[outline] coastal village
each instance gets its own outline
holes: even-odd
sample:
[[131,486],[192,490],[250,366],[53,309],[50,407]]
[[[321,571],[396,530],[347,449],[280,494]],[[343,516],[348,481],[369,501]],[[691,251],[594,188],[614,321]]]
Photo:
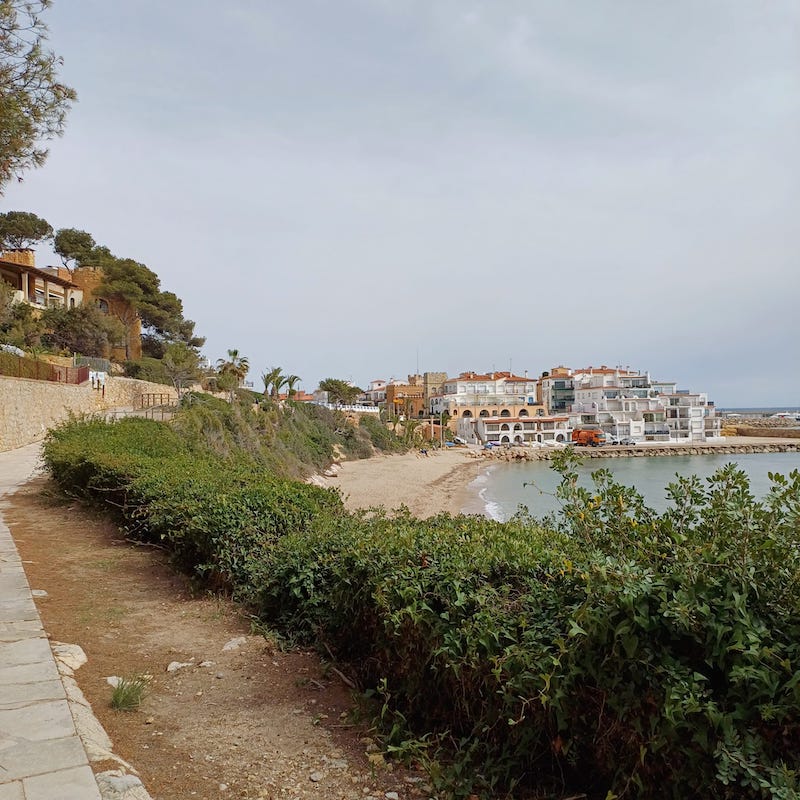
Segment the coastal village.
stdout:
[[408,376],[407,382],[374,380],[362,397],[364,403],[410,419],[435,419],[446,425],[465,443],[532,446],[570,443],[575,430],[601,430],[609,443],[659,442],[700,443],[719,440],[721,436],[721,419],[706,393],[679,389],[677,382],[652,379],[649,373],[603,365],[575,370],[559,365],[535,378],[504,371],[483,373],[463,372],[453,379],[444,373],[428,372]]

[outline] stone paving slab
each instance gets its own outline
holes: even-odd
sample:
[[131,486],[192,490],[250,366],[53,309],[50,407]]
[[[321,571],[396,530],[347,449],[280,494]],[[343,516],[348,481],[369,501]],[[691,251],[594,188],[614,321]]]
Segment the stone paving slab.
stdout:
[[12,783],[0,784],[0,800],[25,800],[23,785],[21,781],[16,781]]
[[49,773],[23,780],[25,800],[82,800],[95,796],[100,797],[95,777],[89,765],[62,771]]
[[41,624],[38,618],[29,620],[6,621],[0,620],[0,642],[14,642],[23,638],[38,637],[45,638],[45,635],[41,628]]
[[59,679],[59,675],[54,660],[50,662],[41,662],[34,664],[19,665],[0,668],[0,684],[21,684]]
[[5,643],[0,649],[0,667],[35,664],[40,662],[49,660],[52,656],[52,652],[48,640],[43,637],[29,636],[17,641]]
[[0,749],[8,742],[32,742],[69,737],[75,732],[74,722],[66,697],[56,700],[34,702],[25,707],[14,709],[0,710]]
[[[6,746],[0,743],[0,774],[4,783],[75,767],[88,766],[88,760],[80,739],[75,735],[68,738],[44,740],[33,743],[23,742],[13,743]],[[93,795],[89,794],[86,798],[97,798],[98,794]]]
[[0,685],[0,710],[23,708],[29,704],[61,699],[64,694],[63,684],[58,680],[48,680],[19,684]]

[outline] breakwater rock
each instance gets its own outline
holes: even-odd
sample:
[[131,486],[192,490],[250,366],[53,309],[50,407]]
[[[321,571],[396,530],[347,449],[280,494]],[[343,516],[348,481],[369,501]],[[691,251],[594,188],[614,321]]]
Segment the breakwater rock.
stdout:
[[[631,446],[579,447],[575,451],[584,457],[594,459],[632,457],[663,457],[687,455],[723,455],[765,453],[800,452],[800,440],[796,443],[788,443],[784,442],[772,444],[761,443],[728,445],[722,444],[680,444]],[[474,457],[480,459],[509,462],[551,460],[554,452],[560,452],[557,448],[543,448],[509,447],[477,452]]]

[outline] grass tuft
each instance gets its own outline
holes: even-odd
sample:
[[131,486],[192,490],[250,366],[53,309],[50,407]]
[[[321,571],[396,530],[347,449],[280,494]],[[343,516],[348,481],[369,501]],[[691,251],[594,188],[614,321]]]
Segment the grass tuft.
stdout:
[[116,710],[121,711],[133,711],[138,710],[147,691],[149,683],[149,677],[142,675],[135,675],[128,677],[122,677],[114,688],[111,697],[111,707]]

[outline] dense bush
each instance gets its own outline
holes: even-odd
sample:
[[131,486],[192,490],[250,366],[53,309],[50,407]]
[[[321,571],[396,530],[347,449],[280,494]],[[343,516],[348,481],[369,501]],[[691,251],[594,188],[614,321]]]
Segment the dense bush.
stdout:
[[142,541],[157,542],[169,549],[184,569],[246,593],[265,549],[286,533],[304,529],[321,512],[339,513],[342,504],[337,494],[305,484],[284,480],[242,457],[237,463],[224,461],[197,443],[191,443],[165,424],[138,418],[128,418],[115,423],[75,421],[50,433],[44,445],[44,460],[49,471],[63,489],[110,510],[132,538]]
[[375,448],[385,452],[403,452],[408,449],[408,445],[386,426],[387,425],[376,416],[365,415],[361,417],[359,424],[362,429],[367,433],[371,442]]
[[126,361],[124,364],[124,373],[126,377],[137,379],[154,383],[172,385],[172,380],[168,373],[162,361],[158,359],[149,357],[143,357],[137,361]]
[[[423,522],[408,515],[344,514],[337,495],[279,478],[262,466],[264,453],[248,441],[251,413],[265,431],[281,423],[280,409],[228,408],[232,419],[217,422],[221,446],[214,451],[209,408],[175,429],[137,419],[115,424],[73,423],[49,436],[44,455],[52,474],[66,489],[110,506],[133,535],[166,543],[186,567],[234,586],[263,618],[334,653],[382,703],[389,748],[427,759],[438,784],[458,794],[514,791],[556,795],[566,790],[587,792],[590,797],[797,798],[800,749],[800,473],[773,477],[773,489],[763,501],[753,499],[744,473],[727,466],[706,483],[685,479],[670,487],[672,507],[661,516],[648,509],[635,491],[615,484],[606,470],[595,473],[593,490],[581,489],[569,454],[561,462],[563,513],[544,527],[520,516],[505,525],[480,518],[440,516]],[[323,436],[308,447],[321,453],[334,444]],[[290,445],[273,431],[272,441]]]

